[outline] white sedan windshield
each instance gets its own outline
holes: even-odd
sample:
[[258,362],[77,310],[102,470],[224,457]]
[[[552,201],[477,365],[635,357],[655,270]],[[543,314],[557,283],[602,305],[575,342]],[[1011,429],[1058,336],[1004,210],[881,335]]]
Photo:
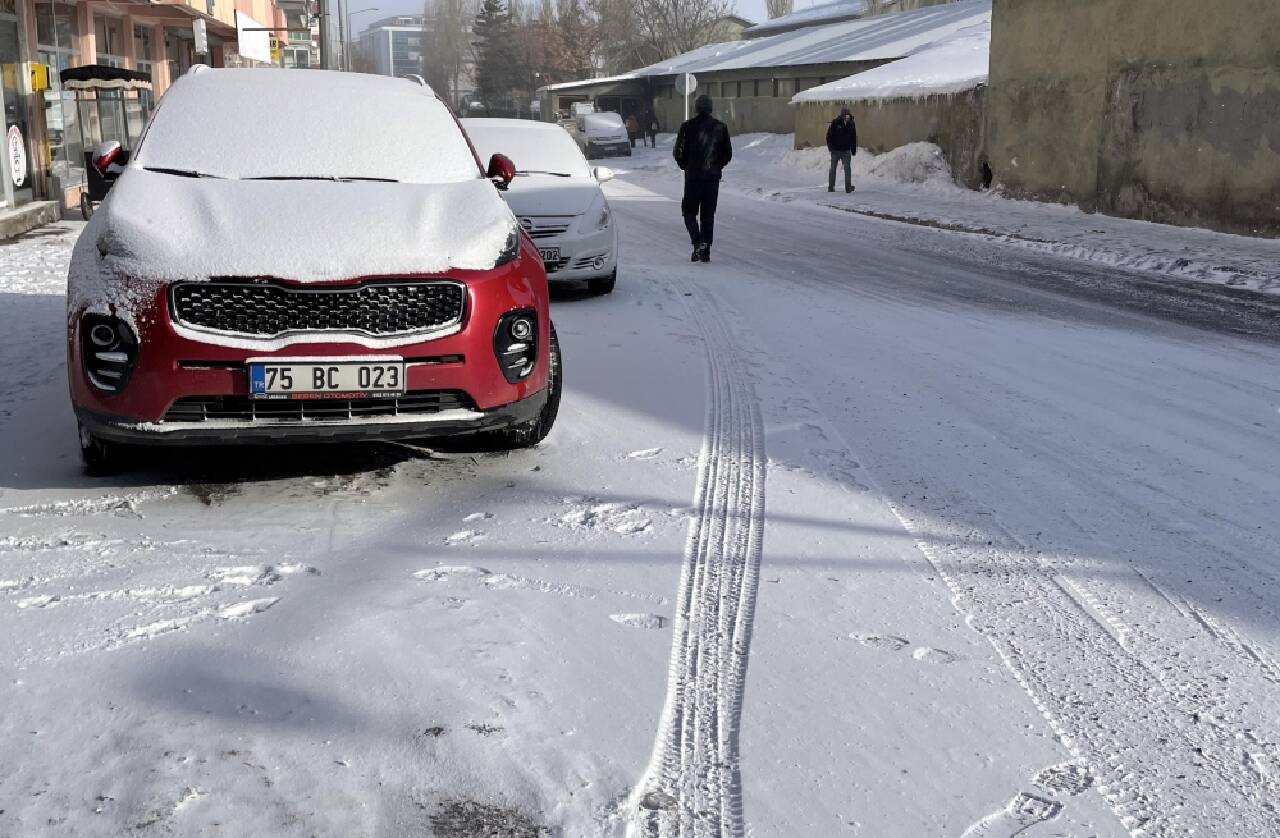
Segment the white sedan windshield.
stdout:
[[502,153],[513,161],[518,173],[532,175],[563,175],[586,178],[592,177],[590,168],[572,137],[558,126],[519,120],[492,120],[479,119],[462,121],[482,161],[488,160],[493,153]]
[[357,74],[299,70],[245,69],[206,69],[181,77],[162,99],[133,160],[134,166],[188,176],[248,179],[307,179],[378,180],[420,183],[455,183],[480,177],[478,165],[451,113],[427,88],[407,80]]

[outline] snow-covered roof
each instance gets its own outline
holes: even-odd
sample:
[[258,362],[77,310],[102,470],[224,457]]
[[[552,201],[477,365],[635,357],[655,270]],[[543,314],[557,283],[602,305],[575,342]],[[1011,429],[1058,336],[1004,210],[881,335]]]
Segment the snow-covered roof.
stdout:
[[552,91],[575,88],[587,85],[606,84],[638,79],[642,77],[637,73],[632,72],[611,76],[556,83],[538,87],[537,92]]
[[744,31],[744,36],[753,38],[765,34],[774,34],[781,31],[859,17],[867,12],[867,0],[835,0],[835,2],[822,3],[762,22]]
[[846,102],[863,100],[914,97],[962,92],[986,83],[988,75],[991,29],[989,13],[983,22],[960,30],[897,61],[801,92],[792,99],[792,104],[811,102]]
[[957,31],[990,20],[991,0],[961,0],[954,3],[795,30],[761,38],[712,44],[636,71],[631,75],[648,76],[841,62],[881,61],[902,58]]

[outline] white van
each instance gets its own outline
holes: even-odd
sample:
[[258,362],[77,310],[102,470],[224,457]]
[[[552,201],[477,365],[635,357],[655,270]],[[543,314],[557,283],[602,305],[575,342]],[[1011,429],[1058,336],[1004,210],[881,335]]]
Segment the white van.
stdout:
[[580,114],[576,119],[574,136],[587,159],[599,157],[622,155],[630,156],[632,152],[629,136],[624,121],[619,114],[610,112]]

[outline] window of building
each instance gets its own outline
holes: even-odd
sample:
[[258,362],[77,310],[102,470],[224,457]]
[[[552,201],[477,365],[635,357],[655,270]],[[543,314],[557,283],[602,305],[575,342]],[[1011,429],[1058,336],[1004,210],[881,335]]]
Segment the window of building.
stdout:
[[793,79],[773,79],[773,96],[776,98],[790,98],[796,91],[795,83]]
[[96,62],[107,66],[125,67],[123,23],[121,19],[103,16],[94,15],[94,23],[95,45],[97,54]]
[[705,82],[705,93],[713,98],[717,97],[720,93],[720,84],[716,82]]
[[62,90],[59,75],[60,71],[82,63],[74,48],[75,24],[74,5],[39,0],[35,5],[38,61],[49,66],[49,88],[43,92],[46,130],[51,160],[51,176],[56,179],[55,189],[77,186],[84,182],[84,152],[74,94]]
[[799,93],[816,86],[821,83],[819,78],[811,78],[801,78],[795,80],[795,92]]

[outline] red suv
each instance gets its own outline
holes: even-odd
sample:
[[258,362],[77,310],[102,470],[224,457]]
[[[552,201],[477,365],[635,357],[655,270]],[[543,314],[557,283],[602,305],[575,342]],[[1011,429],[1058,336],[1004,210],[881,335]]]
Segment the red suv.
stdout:
[[541,258],[497,192],[515,175],[511,160],[496,154],[484,170],[458,122],[427,86],[416,80],[319,71],[195,68],[165,94],[131,159],[117,148],[103,149],[94,164],[123,172],[76,244],[68,279],[68,373],[84,459],[91,471],[125,467],[130,444],[264,443],[483,434],[490,445],[521,448],[542,441],[557,418],[562,376]]

